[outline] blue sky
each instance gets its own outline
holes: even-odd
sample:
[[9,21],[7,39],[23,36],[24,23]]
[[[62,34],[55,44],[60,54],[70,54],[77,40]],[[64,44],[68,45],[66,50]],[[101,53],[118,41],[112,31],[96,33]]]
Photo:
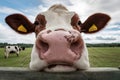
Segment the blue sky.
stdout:
[[109,2],[106,0],[2,0],[0,3],[0,38],[0,42],[17,43],[34,43],[35,39],[35,37],[34,33],[27,35],[21,35],[15,32],[6,24],[4,20],[6,16],[7,16],[14,13],[20,13],[26,16],[32,22],[34,22],[34,20],[37,14],[41,12],[45,11],[51,6],[54,4],[62,4],[66,6],[70,11],[74,11],[78,13],[82,22],[84,22],[87,17],[88,17],[92,14],[99,12],[105,13],[111,16],[112,19],[111,20],[108,24],[105,29],[104,28],[101,32],[94,34],[82,34],[83,37],[86,43],[114,43],[118,42],[120,43],[120,9],[119,11],[120,4],[119,6],[120,0],[109,0]]
[[[26,9],[28,7],[30,8],[40,5],[42,2],[39,0],[19,0],[21,1],[15,0],[3,0],[5,1],[1,1],[0,5],[1,4],[0,6],[4,6],[16,9],[21,10],[22,9]],[[27,6],[27,7],[26,7],[26,6]]]

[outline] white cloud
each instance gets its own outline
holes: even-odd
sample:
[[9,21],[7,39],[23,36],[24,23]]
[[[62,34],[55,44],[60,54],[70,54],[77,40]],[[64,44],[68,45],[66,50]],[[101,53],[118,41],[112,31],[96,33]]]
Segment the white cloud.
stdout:
[[[119,9],[110,13],[112,18],[111,21],[113,23],[120,22],[120,10]],[[119,1],[119,3],[120,3],[120,2]]]
[[116,38],[112,37],[107,37],[100,36],[96,37],[96,39],[101,40],[116,40]]
[[[120,33],[120,31],[107,31],[107,33],[104,29],[103,31],[97,33],[91,34],[82,34],[83,37],[86,43],[116,43],[114,42],[119,43],[120,43],[120,34],[117,33]],[[117,34],[119,35],[116,35]]]
[[87,18],[89,14],[86,13],[90,12],[88,11],[92,9],[90,8],[91,6],[84,1],[79,2],[81,1],[79,0],[75,0],[73,1],[71,0],[71,4],[73,5],[68,6],[68,9],[71,11],[75,11],[78,15],[79,13],[80,18],[82,21],[83,23],[83,20]]

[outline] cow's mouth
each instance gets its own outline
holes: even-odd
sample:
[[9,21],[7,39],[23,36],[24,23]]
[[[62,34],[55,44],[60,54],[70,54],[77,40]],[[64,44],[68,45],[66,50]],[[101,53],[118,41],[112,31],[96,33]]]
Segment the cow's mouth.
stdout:
[[66,64],[51,64],[44,68],[44,71],[49,72],[67,72],[76,71],[78,69],[76,68],[72,65]]

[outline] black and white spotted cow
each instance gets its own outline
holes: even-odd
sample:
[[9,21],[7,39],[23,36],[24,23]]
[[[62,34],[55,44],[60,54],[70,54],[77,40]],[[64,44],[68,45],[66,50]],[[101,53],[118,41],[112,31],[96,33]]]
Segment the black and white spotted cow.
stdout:
[[6,46],[5,49],[5,54],[4,52],[5,58],[8,58],[9,56],[9,54],[17,54],[15,55],[19,56],[20,49],[19,46]]

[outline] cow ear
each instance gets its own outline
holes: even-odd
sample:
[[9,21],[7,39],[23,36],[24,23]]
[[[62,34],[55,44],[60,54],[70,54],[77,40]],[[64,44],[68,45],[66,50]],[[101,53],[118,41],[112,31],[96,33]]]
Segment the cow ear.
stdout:
[[14,14],[7,16],[5,19],[6,23],[13,29],[17,32],[21,34],[27,34],[33,32],[34,32],[35,28],[33,24],[23,15],[19,14]]
[[102,13],[97,13],[95,14],[94,14],[89,17],[88,18],[84,23],[80,25],[81,29],[81,32],[88,33],[94,33],[99,31],[104,28],[107,23],[110,19],[111,18],[107,15]]

